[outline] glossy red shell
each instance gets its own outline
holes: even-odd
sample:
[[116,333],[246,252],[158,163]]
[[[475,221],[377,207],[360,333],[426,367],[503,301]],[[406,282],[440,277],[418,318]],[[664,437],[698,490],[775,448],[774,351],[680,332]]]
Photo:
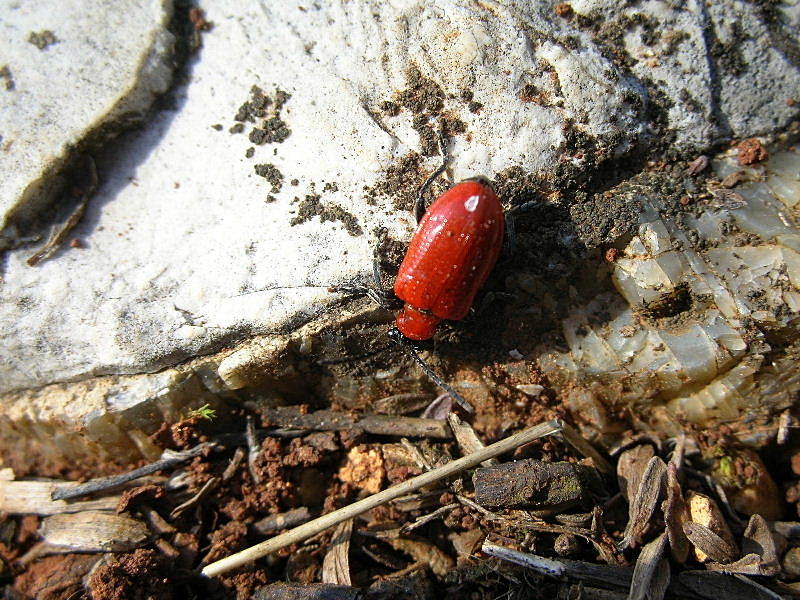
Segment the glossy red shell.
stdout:
[[466,316],[478,292],[485,282],[496,263],[503,244],[505,221],[502,207],[494,191],[487,185],[478,181],[465,181],[455,186],[438,198],[428,209],[418,227],[399,271],[394,289],[396,295],[407,304],[397,319],[397,327],[405,337],[416,340],[424,340],[432,337],[440,320],[460,320]]

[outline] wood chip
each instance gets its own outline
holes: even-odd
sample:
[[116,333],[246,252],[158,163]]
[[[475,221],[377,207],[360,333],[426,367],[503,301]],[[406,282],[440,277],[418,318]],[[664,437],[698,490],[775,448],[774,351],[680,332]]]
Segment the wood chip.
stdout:
[[228,465],[222,475],[223,482],[230,480],[237,472],[245,456],[245,450],[241,447],[237,447],[235,452]]
[[353,520],[350,519],[339,524],[334,530],[333,535],[323,562],[322,573],[322,582],[328,584],[345,585],[350,587],[351,581],[349,559],[349,554],[350,542],[353,526]]
[[659,457],[654,456],[649,461],[639,485],[634,499],[629,508],[629,520],[626,527],[622,543],[622,548],[635,547],[640,545],[645,534],[653,521],[653,516],[659,504],[659,500],[664,494],[666,483],[666,465]]
[[119,515],[98,511],[85,511],[78,513],[67,513],[50,516],[43,519],[40,532],[45,542],[49,545],[77,552],[121,552],[130,551],[145,544],[150,536],[150,531],[143,522],[126,515]]
[[0,512],[11,514],[26,514],[49,515],[64,513],[72,513],[90,510],[115,510],[121,496],[117,495],[104,497],[93,500],[74,502],[68,502],[64,500],[52,500],[51,496],[57,488],[62,489],[70,486],[74,488],[80,485],[75,483],[55,481],[0,481]]
[[[477,435],[471,425],[462,421],[455,413],[449,413],[447,420],[453,432],[460,449],[462,455],[467,455],[486,447]],[[498,464],[497,459],[491,459],[480,464],[485,467],[489,467]]]

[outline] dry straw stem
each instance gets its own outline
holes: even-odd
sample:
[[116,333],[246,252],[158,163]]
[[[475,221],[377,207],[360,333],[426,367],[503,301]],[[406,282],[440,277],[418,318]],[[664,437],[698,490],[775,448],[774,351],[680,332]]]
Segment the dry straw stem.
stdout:
[[564,425],[561,420],[553,420],[523,431],[468,455],[458,459],[335,511],[329,513],[282,534],[208,565],[202,570],[202,574],[211,577],[219,575],[316,535],[327,529],[390,501],[479,465],[482,462],[506,453],[537,439],[563,431]]

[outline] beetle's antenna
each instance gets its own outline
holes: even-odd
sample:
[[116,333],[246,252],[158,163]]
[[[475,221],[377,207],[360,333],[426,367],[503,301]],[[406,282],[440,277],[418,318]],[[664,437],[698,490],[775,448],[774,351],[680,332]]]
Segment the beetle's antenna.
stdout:
[[441,379],[425,362],[418,354],[411,344],[404,344],[415,362],[420,366],[431,380],[437,385],[443,389],[465,410],[469,413],[474,413],[474,407],[448,384]]
[[439,376],[435,373],[419,355],[410,340],[404,337],[397,328],[392,327],[388,333],[390,339],[400,344],[407,350],[411,357],[434,383],[443,389],[466,411],[471,414],[474,413],[474,407]]
[[425,193],[434,180],[440,176],[445,170],[449,161],[449,155],[443,127],[439,128],[438,141],[439,150],[442,156],[442,164],[432,173],[419,190],[415,205],[415,217],[418,224],[421,221],[426,211],[424,196]]

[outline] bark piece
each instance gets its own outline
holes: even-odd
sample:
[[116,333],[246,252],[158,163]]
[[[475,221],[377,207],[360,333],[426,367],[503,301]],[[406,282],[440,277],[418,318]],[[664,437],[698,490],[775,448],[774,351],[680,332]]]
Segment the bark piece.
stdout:
[[256,590],[252,596],[252,600],[357,600],[360,593],[356,588],[345,586],[322,583],[315,583],[305,584],[297,583],[277,582]]
[[501,507],[559,508],[571,505],[588,499],[596,474],[594,470],[587,467],[566,462],[549,463],[532,459],[526,459],[510,463],[505,463],[493,467],[477,469],[473,479],[476,502],[482,506]]

